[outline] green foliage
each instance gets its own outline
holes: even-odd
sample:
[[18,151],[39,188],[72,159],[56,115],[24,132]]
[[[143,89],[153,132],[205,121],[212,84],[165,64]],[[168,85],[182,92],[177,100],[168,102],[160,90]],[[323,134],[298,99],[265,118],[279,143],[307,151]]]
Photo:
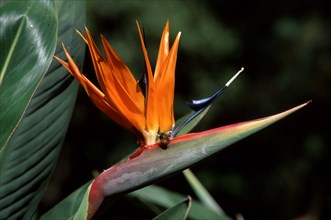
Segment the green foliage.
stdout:
[[[137,190],[127,195],[138,198],[146,203],[151,203],[167,209],[185,198],[185,196],[179,193],[177,193],[155,185],[150,185],[150,186]],[[227,220],[231,219],[224,214],[220,215],[202,204],[198,201],[193,199],[192,202],[192,206],[187,216],[191,219],[211,219]]]
[[[1,60],[0,64],[2,81],[0,89],[1,103],[1,149],[0,158],[0,219],[15,219],[19,218],[30,219],[35,214],[57,159],[72,113],[73,106],[76,98],[78,85],[60,65],[53,58],[54,53],[62,58],[63,53],[60,46],[62,41],[66,42],[71,45],[73,52],[81,67],[83,61],[84,49],[83,43],[76,40],[74,28],[81,25],[85,22],[83,1],[5,1],[1,6]],[[55,51],[56,45],[59,50]],[[79,13],[80,18],[76,19]]]
[[25,1],[18,4],[14,1],[5,1],[1,6],[1,28],[0,37],[1,53],[0,64],[1,68],[0,77],[0,91],[1,99],[0,106],[1,112],[0,119],[1,125],[7,126],[1,126],[0,147],[2,151],[10,137],[14,132],[26,109],[34,92],[45,74],[52,60],[56,44],[57,20],[54,2],[50,1],[45,1],[40,4],[34,1]]
[[224,212],[207,190],[199,180],[190,169],[187,169],[183,171],[183,173],[184,175],[191,187],[199,199],[203,204],[205,206],[216,213],[222,216],[223,215],[225,216]]
[[169,220],[176,219],[181,220],[181,219],[185,220],[191,207],[192,199],[188,196],[187,198],[179,202],[173,206],[169,208],[153,219],[156,220]]
[[88,191],[88,188],[90,184],[90,181],[72,193],[64,200],[51,209],[46,213],[42,215],[40,219],[43,220],[54,219],[59,218],[60,215],[62,219],[73,219],[80,214],[76,211],[79,210],[81,204],[87,204],[86,200],[85,202],[83,201],[87,199],[86,198],[85,196]]

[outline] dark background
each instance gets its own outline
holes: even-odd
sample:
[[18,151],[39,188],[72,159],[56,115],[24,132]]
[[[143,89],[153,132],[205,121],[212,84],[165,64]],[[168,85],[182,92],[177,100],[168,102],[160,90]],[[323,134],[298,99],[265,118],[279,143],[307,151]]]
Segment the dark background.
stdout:
[[[207,115],[195,130],[199,131],[233,123],[268,116],[290,108],[309,100],[313,102],[295,114],[248,138],[233,145],[191,168],[226,212],[233,217],[238,212],[248,219],[331,219],[330,165],[329,111],[331,72],[331,13],[326,5],[327,1],[197,1],[127,1],[87,1],[87,26],[97,42],[100,43],[99,33],[103,33],[138,79],[144,70],[143,57],[135,24],[136,19],[145,27],[147,46],[152,64],[154,64],[161,34],[166,20],[170,20],[171,43],[180,30],[182,34],[178,55],[176,74],[175,113],[177,118],[190,111],[184,102],[209,96],[222,86],[235,73],[243,66],[246,70],[231,86],[213,106]],[[75,189],[91,179],[93,171],[101,171],[115,163],[137,147],[134,135],[114,123],[96,108],[81,88],[75,110],[58,165],[43,202],[44,209],[48,209]],[[147,211],[133,200],[121,200],[115,205],[117,212],[126,212],[129,219],[130,214],[129,210],[137,210],[134,217],[148,218],[153,215]],[[195,197],[182,175],[178,174],[159,183],[169,189]],[[88,52],[83,72],[90,78],[95,77]]]

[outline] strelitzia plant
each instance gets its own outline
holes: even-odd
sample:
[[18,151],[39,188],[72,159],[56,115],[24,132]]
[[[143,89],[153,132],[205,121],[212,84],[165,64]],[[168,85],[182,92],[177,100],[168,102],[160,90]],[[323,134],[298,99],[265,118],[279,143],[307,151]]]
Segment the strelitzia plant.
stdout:
[[[200,120],[214,102],[243,70],[243,68],[219,90],[213,95],[207,98],[190,102],[189,106],[193,111],[179,120],[175,123],[173,106],[174,100],[175,76],[175,70],[181,32],[178,33],[172,46],[170,48],[169,22],[167,21],[162,34],[155,68],[153,73],[145,44],[143,34],[137,21],[138,31],[145,63],[146,71],[141,80],[136,80],[130,70],[125,64],[106,39],[101,34],[101,40],[105,56],[103,57],[91,36],[90,32],[85,27],[85,36],[79,32],[78,33],[88,46],[93,63],[99,86],[94,85],[80,70],[63,43],[63,49],[68,61],[55,57],[81,84],[92,101],[99,109],[120,125],[128,129],[136,135],[140,148],[126,160],[109,168],[96,177],[89,185],[86,190],[85,196],[79,208],[74,215],[74,219],[90,219],[95,215],[105,198],[129,192],[142,187],[168,175],[182,170],[235,142],[264,128],[303,107],[306,103],[281,113],[264,118],[230,125],[196,133],[184,134],[191,130]],[[51,213],[45,217],[50,217]]]

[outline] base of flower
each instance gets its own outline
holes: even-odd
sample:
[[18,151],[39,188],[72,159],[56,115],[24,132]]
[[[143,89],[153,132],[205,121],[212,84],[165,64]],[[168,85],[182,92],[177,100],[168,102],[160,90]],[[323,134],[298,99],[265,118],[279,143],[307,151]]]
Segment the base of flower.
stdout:
[[143,134],[146,146],[147,145],[152,145],[156,143],[157,137],[157,132],[152,132],[154,131],[150,132],[144,131]]

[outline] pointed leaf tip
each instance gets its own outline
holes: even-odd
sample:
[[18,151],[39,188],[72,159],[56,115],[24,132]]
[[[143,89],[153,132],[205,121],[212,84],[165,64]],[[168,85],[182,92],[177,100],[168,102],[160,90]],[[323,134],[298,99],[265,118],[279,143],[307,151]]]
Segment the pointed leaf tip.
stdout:
[[[208,136],[210,135],[217,134],[221,135],[220,139],[226,139],[226,135],[228,135],[236,140],[227,145],[227,146],[256,132],[266,127],[287,116],[302,108],[312,101],[307,102],[283,112],[270,116],[258,119],[233,124],[213,129],[197,133],[193,133],[186,135],[177,138],[178,142],[181,138],[186,139],[190,139]],[[196,136],[195,138],[192,136]]]

